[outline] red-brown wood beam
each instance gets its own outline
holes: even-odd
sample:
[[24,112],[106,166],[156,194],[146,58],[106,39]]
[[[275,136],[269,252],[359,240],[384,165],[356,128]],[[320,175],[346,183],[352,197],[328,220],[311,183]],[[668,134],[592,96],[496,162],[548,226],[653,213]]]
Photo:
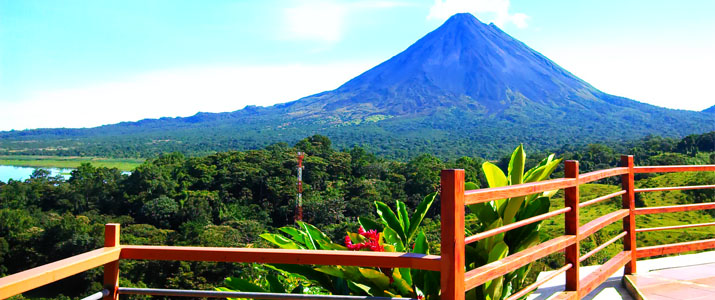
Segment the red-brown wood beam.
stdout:
[[[119,260],[104,264],[104,271],[103,280],[104,288],[108,290],[109,292],[107,296],[103,297],[104,300],[117,300],[118,298],[119,263]],[[119,249],[120,245],[120,224],[112,223],[105,225],[105,235],[104,248],[115,248]]]
[[440,198],[441,204],[441,300],[465,300],[465,284],[464,280],[465,266],[465,201],[464,179],[465,175],[464,170],[459,169],[443,170],[441,173],[441,194]]
[[643,166],[635,167],[634,170],[635,173],[659,173],[682,172],[710,171],[715,171],[715,165],[681,165],[677,166]]
[[565,253],[566,263],[573,266],[566,271],[566,291],[571,291],[578,292],[580,287],[579,284],[579,261],[580,251],[579,242],[580,238],[579,227],[579,165],[578,161],[569,160],[565,162],[565,178],[571,178],[576,181],[576,185],[565,189],[565,206],[572,209],[565,214],[565,234],[570,235],[575,237],[575,243],[565,248]]
[[579,183],[582,184],[588,183],[599,180],[605,178],[624,174],[628,173],[628,169],[625,167],[615,168],[595,171],[587,173],[580,174],[579,179]]
[[28,270],[10,275],[0,278],[0,299],[4,299],[42,286],[62,279],[106,264],[119,259],[121,249],[117,247],[113,248],[102,248],[74,256]]
[[622,188],[626,193],[622,195],[622,208],[628,210],[628,215],[623,218],[623,231],[627,233],[623,240],[624,250],[630,252],[630,262],[625,265],[624,271],[624,275],[629,275],[637,272],[637,256],[635,252],[637,246],[636,241],[636,216],[634,179],[635,169],[632,155],[623,155],[621,158],[621,166],[629,169],[628,173],[621,176]]
[[286,264],[319,265],[335,265],[394,268],[410,268],[437,271],[441,270],[440,256],[414,253],[331,250],[276,249],[272,248],[245,248],[211,247],[165,246],[122,245],[120,259],[151,260],[198,261]]
[[596,270],[586,276],[583,280],[583,284],[579,293],[579,297],[582,298],[586,296],[597,287],[601,284],[623,266],[630,261],[631,252],[623,251],[618,254],[612,258],[607,262],[601,266]]
[[469,205],[507,198],[523,196],[549,191],[573,187],[576,183],[575,179],[565,178],[549,180],[501,187],[465,191],[465,204]]
[[637,257],[640,258],[662,255],[685,252],[700,250],[711,249],[715,248],[715,239],[707,239],[709,240],[704,240],[687,242],[670,244],[646,247],[638,248],[636,252]]
[[710,203],[689,204],[685,205],[664,206],[656,207],[650,207],[636,208],[635,211],[636,215],[653,214],[664,213],[677,212],[698,210],[715,209],[715,201]]

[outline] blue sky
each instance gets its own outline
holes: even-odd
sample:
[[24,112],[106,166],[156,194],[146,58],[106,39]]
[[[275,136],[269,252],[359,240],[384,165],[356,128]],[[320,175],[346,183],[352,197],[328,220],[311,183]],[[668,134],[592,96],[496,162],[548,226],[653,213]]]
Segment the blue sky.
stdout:
[[670,108],[701,110],[714,104],[712,71],[715,67],[715,0],[668,1],[633,1],[423,0],[362,0],[164,1],[70,1],[0,0],[0,130],[46,127],[82,127],[166,116],[188,116],[200,111],[216,112],[237,110],[247,105],[267,105],[294,100],[313,93],[329,90],[403,50],[455,12],[470,12],[485,22],[493,22],[512,35],[603,91]]

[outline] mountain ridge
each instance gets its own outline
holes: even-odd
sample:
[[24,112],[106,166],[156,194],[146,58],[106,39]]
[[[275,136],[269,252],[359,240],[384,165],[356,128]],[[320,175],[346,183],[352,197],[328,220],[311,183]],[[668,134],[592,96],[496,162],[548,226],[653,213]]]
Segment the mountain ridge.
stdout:
[[[491,157],[502,154],[522,142],[536,149],[552,148],[565,143],[586,143],[622,139],[633,139],[648,135],[681,136],[715,130],[715,114],[662,108],[602,92],[495,26],[482,23],[471,14],[457,14],[395,56],[353,78],[336,89],[268,107],[249,106],[237,111],[222,113],[198,113],[190,117],[149,119],[84,129],[47,129],[16,132],[0,132],[1,140],[28,140],[39,137],[46,146],[62,145],[75,149],[118,149],[117,144],[142,143],[146,146],[136,146],[139,153],[156,153],[157,149],[193,152],[256,148],[278,142],[293,142],[313,134],[326,134],[340,147],[364,146],[387,156],[410,157],[425,151],[445,156],[477,155]],[[174,142],[171,147],[161,144],[151,151],[157,140]],[[0,142],[0,148],[10,149],[7,143]]]

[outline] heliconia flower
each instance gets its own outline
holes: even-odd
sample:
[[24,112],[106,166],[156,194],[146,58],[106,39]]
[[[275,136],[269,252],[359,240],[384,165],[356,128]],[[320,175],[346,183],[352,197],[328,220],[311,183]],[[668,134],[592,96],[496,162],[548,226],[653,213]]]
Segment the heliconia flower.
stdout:
[[376,230],[372,230],[366,231],[361,225],[358,230],[358,234],[366,238],[365,242],[353,244],[348,234],[345,238],[345,243],[346,247],[350,250],[358,251],[364,249],[368,249],[372,251],[379,252],[384,252],[384,247],[379,244],[380,234]]

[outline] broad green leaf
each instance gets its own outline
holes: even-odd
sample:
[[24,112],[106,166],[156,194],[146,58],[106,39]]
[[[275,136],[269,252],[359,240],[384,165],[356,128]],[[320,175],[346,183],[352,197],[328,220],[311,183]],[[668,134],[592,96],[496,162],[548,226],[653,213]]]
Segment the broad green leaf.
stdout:
[[390,282],[390,278],[381,272],[373,269],[365,268],[358,268],[360,274],[369,280],[379,288],[384,290],[389,288]]
[[494,246],[490,252],[488,258],[487,263],[489,263],[502,259],[507,256],[509,249],[508,245],[502,241],[498,241]]
[[375,201],[376,209],[377,207],[377,212],[385,226],[390,228],[395,231],[403,242],[403,245],[407,240],[406,235],[403,229],[401,224],[393,211],[389,207],[389,206],[384,203],[379,201]]
[[301,278],[306,280],[311,281],[322,286],[332,292],[334,292],[332,285],[332,282],[330,277],[324,273],[316,271],[313,267],[304,265],[282,264],[278,264],[274,265],[265,265],[266,267],[277,271],[282,273],[287,276]]
[[[398,269],[393,269],[392,276],[393,281],[392,282],[392,286],[394,286],[400,294],[400,295],[405,296],[413,294],[414,290],[412,288],[412,284],[405,279],[402,272],[400,272],[398,267]],[[405,274],[409,274],[408,270]],[[407,270],[409,269],[404,269]]]
[[338,267],[330,266],[319,266],[321,267],[316,267],[314,270],[333,276],[341,278],[346,278],[346,275],[343,270],[339,269]]
[[224,280],[224,284],[230,289],[234,291],[249,292],[267,292],[266,290],[246,280],[240,278],[234,277],[229,277]]
[[304,244],[305,242],[304,238],[305,234],[301,232],[297,229],[289,226],[285,226],[278,229],[279,230],[287,234],[295,241],[299,243]]
[[525,176],[524,182],[537,182],[543,180],[551,175],[556,168],[557,168],[561,161],[561,158],[556,160],[552,161],[543,166],[536,167],[533,172],[529,173]]
[[524,168],[526,159],[526,155],[523,149],[523,145],[520,145],[513,151],[508,167],[509,184],[514,185],[523,183]]
[[[408,232],[408,231],[410,227],[410,222],[407,211],[406,206],[403,201],[402,202],[398,200],[396,202],[396,207],[398,211],[398,216],[404,232]],[[407,240],[405,240],[405,242],[410,242]]]
[[316,241],[320,249],[325,250],[348,250],[347,247],[337,244],[333,243],[329,243],[318,241]]
[[482,167],[483,171],[488,183],[490,188],[506,186],[508,183],[507,179],[502,170],[497,166],[489,162],[483,162]]
[[470,212],[477,215],[479,221],[485,224],[491,223],[500,217],[494,207],[488,203],[476,203],[478,204],[469,205]]
[[413,286],[413,282],[411,273],[411,269],[407,268],[395,268],[395,270],[399,271],[400,275],[405,282],[410,286]]
[[310,224],[300,221],[296,222],[303,227],[310,235],[313,240],[316,241],[320,241],[324,242],[333,243],[332,242],[328,236],[321,231],[316,227]]
[[281,235],[275,234],[266,233],[259,235],[259,236],[268,241],[281,248],[286,249],[307,249],[301,245],[297,244],[289,239]]
[[465,182],[465,191],[471,190],[475,190],[480,188],[479,187],[476,183],[470,182]]
[[[482,168],[490,188],[500,187],[508,185],[508,181],[502,170],[497,166],[489,162],[482,163]],[[489,204],[494,206],[497,211],[501,213],[504,208],[506,199],[497,199]]]
[[[503,283],[504,277],[499,277],[495,279],[485,283],[484,288],[485,296],[487,296],[487,299],[500,299]],[[502,259],[508,255],[508,246],[503,241],[499,241],[501,242],[496,243],[492,250],[490,251],[488,259],[488,263],[490,263]]]
[[424,231],[420,231],[415,240],[414,248],[412,251],[413,253],[428,254],[429,254],[429,248],[426,237]]
[[366,285],[350,281],[346,281],[347,285],[349,289],[358,295],[363,295],[374,296],[372,292],[370,287]]
[[529,170],[525,173],[524,178],[526,178],[530,177],[533,172],[540,167],[544,166],[554,160],[555,154],[552,154],[547,157],[541,160],[536,166]]
[[376,222],[368,218],[360,217],[358,217],[358,221],[361,226],[367,231],[368,230],[375,230],[379,232],[383,231],[383,226]]
[[306,247],[311,250],[317,250],[318,248],[318,246],[315,241],[311,234],[304,225],[305,224],[301,224],[301,228],[302,226],[304,230],[302,232],[306,234],[305,243]]
[[405,252],[405,247],[397,233],[389,227],[385,227],[382,233],[383,238],[387,244],[394,246],[396,252]]
[[503,217],[504,224],[507,225],[513,222],[515,217],[525,200],[527,196],[523,196],[519,197],[516,197],[508,199],[506,206],[504,210]]
[[409,229],[407,233],[407,238],[408,244],[412,240],[423,220],[429,209],[432,205],[438,193],[435,192],[425,196],[415,210],[410,220],[410,224]]
[[267,280],[269,285],[269,291],[273,293],[286,293],[286,291],[283,285],[274,275],[270,274],[269,273],[266,277]]

